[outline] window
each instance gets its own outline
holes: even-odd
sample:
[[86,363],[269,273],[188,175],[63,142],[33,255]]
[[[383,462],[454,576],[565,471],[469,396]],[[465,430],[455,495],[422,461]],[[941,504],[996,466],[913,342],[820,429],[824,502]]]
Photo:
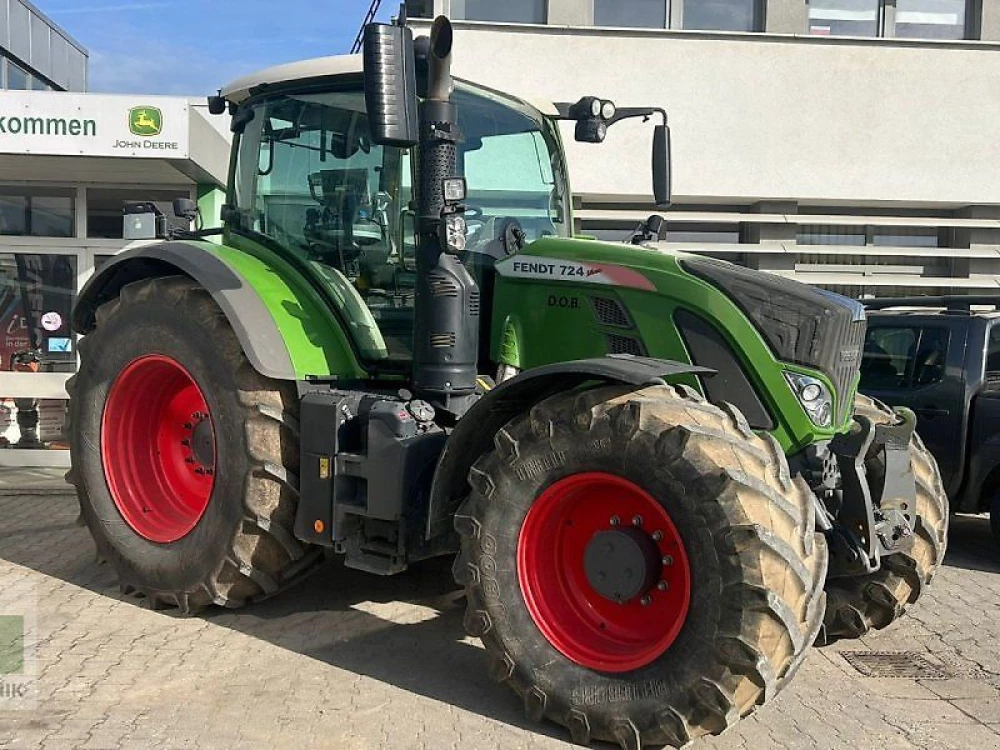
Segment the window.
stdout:
[[866,233],[864,227],[849,227],[818,225],[813,226],[803,225],[797,229],[797,244],[802,245],[825,245],[862,246],[866,245]]
[[914,389],[938,383],[943,378],[949,339],[949,330],[942,327],[907,327],[888,326],[868,328],[861,369],[861,389],[881,390]]
[[919,248],[935,248],[943,246],[940,231],[936,228],[904,227],[852,226],[820,225],[800,225],[797,231],[797,244],[802,245],[814,245],[896,247]]
[[1000,374],[1000,322],[993,324],[991,329],[988,341],[986,357],[986,372],[991,373]]
[[28,90],[30,87],[30,80],[29,73],[11,60],[7,60],[7,88],[10,90]]
[[546,0],[504,0],[500,2],[493,0],[453,0],[451,7],[452,18],[479,21],[544,24],[546,20]]
[[943,39],[958,40],[966,37],[966,0],[897,0],[894,21],[895,31],[894,36],[903,38]]
[[74,193],[70,190],[0,187],[0,235],[47,237],[74,237],[75,205]]
[[75,364],[70,323],[70,316],[75,296],[77,270],[75,256],[28,253],[1,253],[0,258],[0,370],[10,370],[14,355],[30,350],[35,351],[40,361],[38,369],[42,371],[72,371]]
[[882,0],[810,0],[809,11],[810,33],[816,35],[853,36],[864,36],[873,37],[879,35],[879,25],[881,14],[880,4]]
[[594,22],[596,26],[635,28],[657,28],[662,29],[668,26],[668,18],[669,0],[595,0],[594,11]]
[[[405,360],[411,358],[415,291],[415,261],[414,218],[409,206],[410,167],[406,152],[372,144],[363,93],[359,90],[277,95],[254,104],[255,117],[240,138],[236,178],[237,232],[262,235],[309,263],[324,277],[349,322],[349,331],[361,355],[368,360]],[[459,150],[469,187],[467,202],[468,253],[498,253],[498,238],[511,218],[518,220],[529,240],[544,234],[567,236],[569,215],[565,176],[560,173],[556,141],[549,125],[507,97],[459,88],[456,95],[464,139]]]
[[37,91],[46,91],[51,90],[51,87],[42,79],[37,76],[32,77],[31,89]]
[[746,32],[763,30],[762,0],[594,0],[594,24],[600,26],[643,28],[681,28],[691,30],[708,30]]
[[126,190],[104,189],[89,189],[87,195],[87,237],[99,239],[123,239],[124,219],[124,207],[126,202],[153,202],[168,222],[179,225],[181,221],[173,216],[172,201],[177,198],[191,198],[188,191],[173,191],[134,189]]
[[824,35],[909,38],[957,40],[966,38],[968,6],[968,0],[809,0],[810,34]]
[[683,28],[694,30],[713,30],[743,32],[759,31],[762,27],[758,20],[758,0],[684,0],[683,17]]

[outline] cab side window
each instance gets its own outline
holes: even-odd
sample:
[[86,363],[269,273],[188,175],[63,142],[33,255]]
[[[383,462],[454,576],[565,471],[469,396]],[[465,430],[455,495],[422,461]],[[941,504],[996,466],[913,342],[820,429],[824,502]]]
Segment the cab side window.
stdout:
[[1000,321],[992,326],[988,340],[986,359],[986,372],[1000,377]]
[[869,327],[866,337],[861,370],[861,389],[884,390],[904,390],[920,388],[938,383],[943,379],[950,332],[947,328],[935,326],[918,327],[896,326]]

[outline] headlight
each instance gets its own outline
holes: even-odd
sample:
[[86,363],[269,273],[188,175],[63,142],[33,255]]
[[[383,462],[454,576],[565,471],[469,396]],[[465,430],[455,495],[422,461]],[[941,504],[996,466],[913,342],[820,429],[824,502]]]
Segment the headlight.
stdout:
[[831,394],[823,382],[815,378],[797,373],[785,371],[785,377],[791,389],[810,418],[816,426],[826,428],[831,426],[833,407]]
[[601,117],[606,120],[611,120],[615,115],[617,111],[615,104],[610,101],[603,101],[601,107]]
[[450,253],[456,255],[463,253],[465,251],[467,243],[467,224],[462,214],[449,214],[444,217],[442,224],[444,232],[444,242],[445,250]]

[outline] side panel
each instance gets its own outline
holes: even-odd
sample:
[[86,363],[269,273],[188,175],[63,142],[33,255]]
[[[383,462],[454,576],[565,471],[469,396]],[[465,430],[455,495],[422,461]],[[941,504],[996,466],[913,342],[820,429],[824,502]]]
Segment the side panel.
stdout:
[[[684,362],[692,360],[674,321],[675,311],[687,310],[714,324],[746,367],[746,373],[776,423],[771,432],[789,454],[846,428],[846,422],[826,430],[813,426],[785,380],[783,370],[798,371],[820,379],[833,391],[833,385],[824,373],[778,361],[762,337],[738,307],[715,287],[684,272],[674,255],[644,248],[603,243],[542,239],[498,265],[491,341],[493,359],[525,370],[564,360],[601,356],[628,346],[647,356]],[[501,354],[502,344],[513,337],[517,342],[517,362],[507,362],[510,346]],[[606,300],[618,304],[625,316],[610,311]],[[697,378],[689,376],[682,381],[704,390]]]
[[82,291],[74,312],[74,329],[83,335],[94,328],[96,308],[116,296],[124,285],[143,279],[179,274],[193,278],[209,291],[232,325],[253,366],[265,376],[285,380],[301,380],[310,376],[355,378],[364,376],[364,371],[334,315],[293,271],[276,258],[270,259],[245,253],[230,247],[206,242],[182,241],[145,245],[118,255],[90,280]]

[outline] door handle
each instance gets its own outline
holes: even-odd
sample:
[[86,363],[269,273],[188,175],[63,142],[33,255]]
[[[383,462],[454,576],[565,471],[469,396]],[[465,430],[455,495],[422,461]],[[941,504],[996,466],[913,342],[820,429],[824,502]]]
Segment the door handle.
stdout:
[[945,416],[950,415],[950,410],[938,408],[931,406],[933,407],[917,408],[913,409],[918,415],[926,417]]

